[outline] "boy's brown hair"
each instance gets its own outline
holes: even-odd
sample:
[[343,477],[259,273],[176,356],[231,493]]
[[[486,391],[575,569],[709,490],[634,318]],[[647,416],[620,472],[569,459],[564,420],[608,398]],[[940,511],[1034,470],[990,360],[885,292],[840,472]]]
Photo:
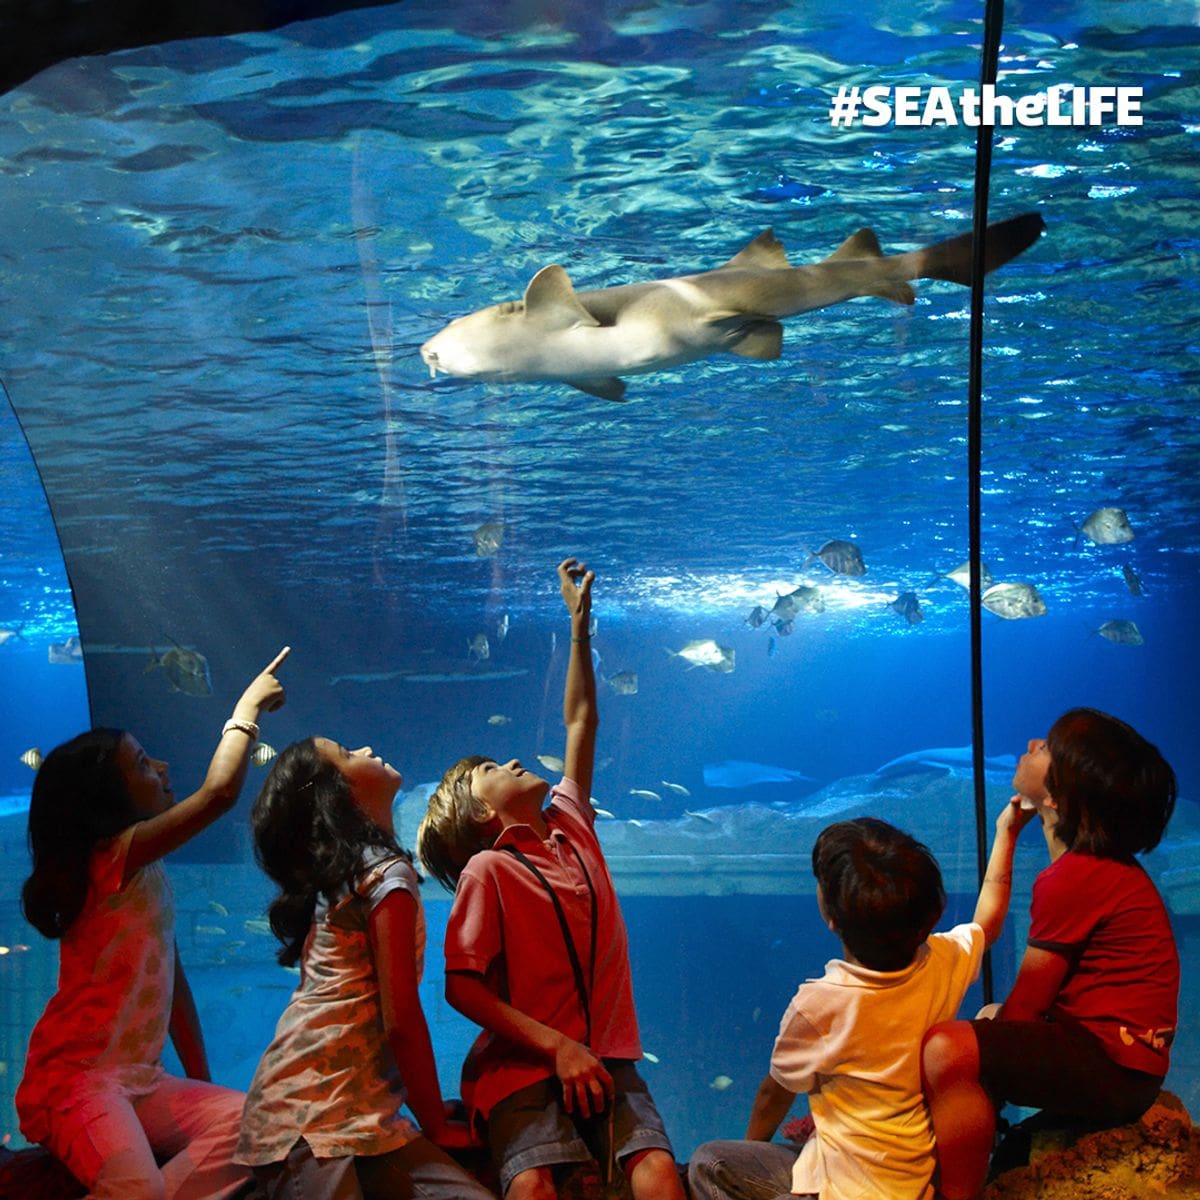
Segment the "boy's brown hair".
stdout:
[[861,964],[876,971],[898,971],[908,966],[944,911],[946,898],[939,866],[928,848],[907,833],[877,818],[864,817],[832,824],[820,833],[812,850],[812,864],[827,914],[843,943]]
[[484,756],[469,756],[460,760],[447,770],[429,800],[427,810],[419,825],[416,837],[417,852],[426,870],[449,890],[454,891],[460,874],[472,856],[480,850],[491,848],[496,834],[487,828],[493,814],[474,794],[470,786],[475,767],[492,760]]

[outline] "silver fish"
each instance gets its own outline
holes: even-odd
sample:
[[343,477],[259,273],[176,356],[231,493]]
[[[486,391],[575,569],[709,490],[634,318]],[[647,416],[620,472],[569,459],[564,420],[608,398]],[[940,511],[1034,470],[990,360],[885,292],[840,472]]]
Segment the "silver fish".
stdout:
[[494,555],[502,545],[506,528],[504,522],[491,521],[482,524],[475,529],[472,535],[476,554],[481,557]]
[[923,611],[918,597],[915,592],[908,591],[902,594],[889,604],[889,607],[903,617],[910,624],[915,624],[923,621]]
[[156,668],[162,669],[172,690],[198,697],[211,695],[212,687],[208,663],[204,655],[194,650],[183,647],[176,643],[160,656],[151,648],[152,661],[146,668],[147,673]]
[[1119,645],[1139,646],[1144,643],[1144,639],[1136,623],[1130,620],[1122,619],[1113,619],[1102,624],[1096,631],[1102,638]]
[[690,797],[691,793],[685,786],[677,783],[662,780],[661,785],[664,789],[674,794],[686,797]]
[[20,762],[36,772],[42,764],[44,757],[39,748],[34,747],[27,750],[20,755]]
[[271,746],[264,742],[260,742],[251,753],[250,758],[250,762],[256,767],[260,768],[264,767],[277,756],[277,751]]
[[1041,616],[1046,613],[1047,607],[1034,586],[1028,583],[1016,582],[995,584],[984,592],[981,598],[982,606],[1004,619],[1016,619]]
[[[966,561],[952,571],[946,573],[944,577],[953,581],[965,589],[969,589],[970,583],[970,562]],[[981,588],[984,592],[993,585],[994,581],[987,564],[981,561],[980,566]]]
[[1133,540],[1135,536],[1127,515],[1120,507],[1103,507],[1092,512],[1085,520],[1080,528],[1080,532],[1088,537],[1093,543],[1102,545],[1115,544],[1123,544]]
[[508,613],[504,612],[497,621],[496,632],[496,639],[498,643],[503,642],[506,637],[510,627],[510,619]]
[[769,614],[768,610],[761,605],[756,605],[747,617],[745,622],[752,628],[759,628],[768,620]]
[[817,559],[835,573],[854,577],[864,575],[867,569],[860,548],[852,542],[834,539],[827,542],[816,551],[810,553],[805,565]]
[[487,722],[490,726],[497,727],[505,726],[511,723],[512,718],[504,714],[494,714],[487,717]]
[[800,613],[816,614],[825,611],[825,602],[819,586],[800,585],[789,593],[778,595],[769,615],[778,629],[778,622],[789,621]]
[[727,673],[734,670],[735,652],[733,648],[719,645],[712,639],[696,639],[687,643],[678,651],[672,651],[668,649],[667,653],[683,658],[693,666],[703,666],[720,673]]
[[617,695],[633,695],[638,693],[638,676],[636,672],[626,670],[616,673],[606,678],[606,683]]
[[551,771],[561,773],[565,770],[565,763],[562,757],[548,754],[537,754],[537,759],[545,768]]
[[48,662],[52,665],[69,665],[82,662],[83,658],[83,652],[81,642],[77,635],[71,635],[61,643],[52,643],[48,645]]
[[629,791],[629,795],[648,800],[656,801],[660,801],[662,798],[660,794],[649,789],[631,788]]
[[1140,596],[1144,595],[1144,587],[1140,577],[1134,568],[1129,564],[1125,564],[1122,568],[1122,574],[1130,593],[1134,596]]
[[476,661],[484,661],[490,657],[490,646],[486,633],[480,632],[468,641],[468,657]]

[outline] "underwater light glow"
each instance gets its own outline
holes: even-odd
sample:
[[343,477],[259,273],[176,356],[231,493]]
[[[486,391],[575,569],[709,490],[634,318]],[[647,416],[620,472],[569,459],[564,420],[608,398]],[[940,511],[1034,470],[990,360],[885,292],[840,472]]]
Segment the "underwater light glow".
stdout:
[[627,589],[642,603],[671,611],[683,617],[725,614],[731,610],[744,617],[744,611],[756,605],[769,606],[779,596],[790,592],[803,583],[819,587],[827,610],[856,610],[890,603],[895,597],[895,590],[878,590],[831,576],[827,580],[777,576],[757,582],[742,575],[714,573],[705,575],[691,574],[685,576],[638,576],[622,582],[622,590]]

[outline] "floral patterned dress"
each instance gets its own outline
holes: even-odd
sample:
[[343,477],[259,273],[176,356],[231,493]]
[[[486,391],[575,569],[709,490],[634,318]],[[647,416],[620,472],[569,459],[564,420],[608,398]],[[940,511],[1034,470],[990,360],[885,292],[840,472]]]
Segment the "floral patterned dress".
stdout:
[[390,891],[406,889],[417,901],[416,974],[421,977],[426,933],[417,875],[409,862],[395,857],[366,862],[352,889],[331,905],[319,902],[301,957],[301,981],[279,1021],[274,1039],[260,1062],[246,1099],[236,1161],[256,1167],[282,1161],[301,1137],[317,1158],[378,1155],[398,1148],[420,1135],[418,1129],[399,1113],[405,1097],[385,1036],[377,978],[368,935],[370,912]]

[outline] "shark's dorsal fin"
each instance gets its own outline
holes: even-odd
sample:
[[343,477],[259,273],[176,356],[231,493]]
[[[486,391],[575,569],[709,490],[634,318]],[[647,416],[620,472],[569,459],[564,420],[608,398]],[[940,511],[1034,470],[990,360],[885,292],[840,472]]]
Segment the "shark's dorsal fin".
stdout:
[[877,236],[870,228],[863,227],[850,236],[833,252],[829,255],[827,259],[883,257],[882,252]]
[[776,237],[772,229],[766,229],[744,247],[719,269],[730,267],[754,267],[772,269],[787,268],[791,266],[783,246]]
[[555,264],[543,268],[534,275],[526,289],[524,297],[525,312],[527,317],[534,317],[549,330],[566,328],[580,324],[596,326],[600,322],[588,312],[580,302],[567,273],[560,265]]
[[[863,227],[846,239],[825,261],[844,259],[861,259],[882,258],[883,254],[876,234],[869,228]],[[900,304],[911,305],[915,302],[915,294],[910,286],[904,281],[889,282],[881,281],[877,286],[863,289],[862,294],[877,296]]]
[[612,401],[621,402],[625,400],[626,385],[617,377],[605,378],[567,379],[562,381],[569,386],[590,395]]

